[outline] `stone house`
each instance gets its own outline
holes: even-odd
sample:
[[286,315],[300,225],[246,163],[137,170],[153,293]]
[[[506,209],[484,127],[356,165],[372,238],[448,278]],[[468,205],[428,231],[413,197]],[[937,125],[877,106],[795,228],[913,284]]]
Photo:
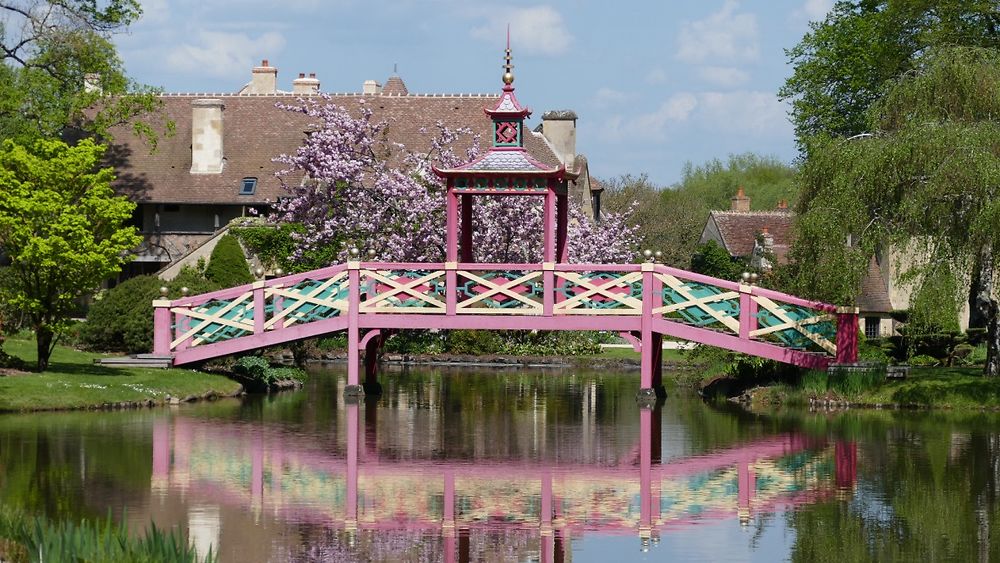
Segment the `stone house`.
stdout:
[[[234,93],[172,93],[160,95],[162,118],[175,123],[175,134],[160,137],[154,151],[126,124],[112,130],[115,142],[108,150],[108,160],[117,170],[116,189],[139,204],[133,220],[145,239],[134,261],[123,270],[123,277],[160,271],[183,258],[208,254],[220,231],[233,219],[247,215],[252,208],[261,211],[285,194],[275,174],[282,166],[272,160],[278,155],[295,153],[309,131],[309,117],[276,107],[276,103],[292,104],[321,93],[319,78],[300,72],[289,91],[278,89],[278,70],[265,60],[251,70],[250,82]],[[428,151],[438,122],[453,129],[468,127],[488,144],[492,124],[484,109],[495,104],[499,94],[411,94],[400,76],[391,76],[383,86],[374,80],[365,81],[358,92],[330,94],[332,102],[354,112],[362,100],[373,113],[373,120],[389,120],[388,142],[400,143],[415,151]],[[566,164],[571,194],[592,215],[599,207],[600,185],[591,182],[586,158],[576,152],[576,114],[570,110],[544,112],[538,125],[525,140],[525,146],[536,159],[550,165]]]
[[[793,232],[794,214],[783,201],[773,211],[751,211],[750,200],[741,186],[731,200],[730,210],[711,211],[698,244],[714,240],[734,258],[745,260],[754,268],[769,269],[768,257],[772,255],[779,265],[787,263]],[[860,324],[867,338],[875,338],[893,336],[900,324],[893,312],[908,310],[914,287],[899,280],[908,267],[907,253],[894,250],[873,255],[861,283],[856,303],[860,311]],[[969,315],[967,304],[959,313],[959,324],[963,331],[968,328]]]

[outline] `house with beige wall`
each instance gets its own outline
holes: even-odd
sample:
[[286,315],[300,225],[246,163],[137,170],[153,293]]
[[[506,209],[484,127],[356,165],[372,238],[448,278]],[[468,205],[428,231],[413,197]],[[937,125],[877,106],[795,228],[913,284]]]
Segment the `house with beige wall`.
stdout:
[[[233,219],[268,209],[270,203],[286,195],[276,174],[283,166],[273,160],[277,155],[294,153],[310,130],[310,117],[276,107],[277,103],[293,105],[301,98],[315,98],[323,92],[316,74],[299,73],[288,90],[279,89],[278,69],[265,60],[251,69],[249,82],[231,93],[169,93],[160,95],[162,117],[175,123],[175,135],[161,137],[153,152],[127,123],[114,129],[109,155],[119,177],[114,187],[138,204],[133,221],[145,238],[133,262],[126,267],[124,277],[160,271],[209,242]],[[436,122],[452,128],[469,128],[488,144],[492,124],[484,109],[495,105],[499,94],[411,94],[400,76],[391,76],[383,85],[374,80],[366,80],[356,92],[330,94],[330,101],[357,115],[361,103],[373,112],[373,120],[388,120],[388,142],[402,144],[412,151],[429,151]],[[587,159],[576,152],[576,114],[571,110],[547,111],[525,141],[525,146],[535,159],[552,166],[563,164],[570,173],[570,193],[593,217],[599,210],[600,185],[590,180]]]

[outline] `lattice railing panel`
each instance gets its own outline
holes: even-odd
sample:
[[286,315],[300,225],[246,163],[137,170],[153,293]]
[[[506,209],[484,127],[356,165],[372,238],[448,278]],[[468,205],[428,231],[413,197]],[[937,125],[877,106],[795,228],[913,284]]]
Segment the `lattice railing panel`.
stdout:
[[557,301],[554,306],[553,314],[561,314],[596,315],[600,314],[621,315],[642,315],[642,302],[643,280],[641,272],[612,272],[606,271],[584,272],[563,272],[555,271]]
[[173,327],[176,338],[171,342],[171,350],[185,342],[190,346],[213,343],[253,334],[254,322],[253,293],[249,291],[232,299],[214,299],[200,305],[191,307],[175,307],[171,309],[177,316],[177,320]]
[[657,273],[656,277],[663,285],[661,296],[662,306],[654,307],[653,314],[704,328],[719,330],[735,333],[739,332],[740,301],[738,292],[708,284],[679,279],[671,275]]
[[360,273],[362,297],[360,308],[361,313],[395,312],[402,313],[434,313],[443,314],[446,310],[446,274],[444,270],[428,270],[406,269],[380,270],[362,269]]
[[267,320],[264,327],[267,331],[277,326],[287,326],[334,318],[347,313],[349,305],[349,279],[346,271],[339,273],[328,279],[305,279],[287,287],[278,286],[265,288]]
[[457,289],[458,298],[456,311],[461,314],[506,314],[519,315],[542,314],[543,310],[544,290],[541,271],[489,270],[491,271],[457,271],[458,282]]
[[832,315],[813,308],[785,303],[780,303],[759,295],[751,296],[758,306],[757,328],[749,333],[751,337],[769,341],[791,348],[836,354],[836,322]]

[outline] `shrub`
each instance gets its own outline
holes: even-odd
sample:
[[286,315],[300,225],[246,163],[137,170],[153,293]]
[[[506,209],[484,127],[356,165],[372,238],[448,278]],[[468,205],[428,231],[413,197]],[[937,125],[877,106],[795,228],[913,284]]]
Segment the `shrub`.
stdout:
[[250,271],[248,263],[241,247],[236,237],[227,234],[220,238],[211,255],[205,274],[206,278],[222,287],[232,287],[252,283],[254,279]]
[[266,359],[260,356],[245,356],[238,359],[234,364],[232,370],[250,391],[266,391],[277,382],[287,380],[304,381],[306,377],[305,372],[298,368],[284,366],[272,367]]
[[917,367],[931,367],[939,365],[940,361],[938,359],[928,355],[917,355],[910,358],[909,361],[910,365]]
[[182,286],[189,288],[190,295],[217,290],[217,285],[207,281],[194,268],[184,268],[172,281],[165,282],[153,275],[144,275],[129,279],[107,292],[91,305],[86,322],[80,328],[80,342],[82,346],[94,350],[134,353],[146,353],[152,350],[153,318],[152,300],[161,298],[160,287],[168,287],[168,298],[180,298]]
[[448,332],[445,345],[448,352],[458,354],[490,355],[502,353],[503,341],[498,332],[481,330],[454,330]]

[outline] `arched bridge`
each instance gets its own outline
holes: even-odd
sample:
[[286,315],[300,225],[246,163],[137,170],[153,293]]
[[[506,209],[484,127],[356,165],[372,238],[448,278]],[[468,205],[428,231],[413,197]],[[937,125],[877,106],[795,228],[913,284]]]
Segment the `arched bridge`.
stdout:
[[360,391],[360,351],[366,350],[366,384],[377,386],[374,357],[388,332],[395,329],[571,330],[617,331],[629,339],[642,356],[641,388],[658,393],[662,391],[660,365],[663,335],[810,368],[825,369],[831,362],[846,363],[857,361],[857,310],[838,307],[755,286],[714,278],[653,263],[617,265],[551,263],[533,264],[349,262],[345,264],[180,299],[155,301],[154,355],[169,357],[175,366],[346,330],[349,344],[349,386]]

